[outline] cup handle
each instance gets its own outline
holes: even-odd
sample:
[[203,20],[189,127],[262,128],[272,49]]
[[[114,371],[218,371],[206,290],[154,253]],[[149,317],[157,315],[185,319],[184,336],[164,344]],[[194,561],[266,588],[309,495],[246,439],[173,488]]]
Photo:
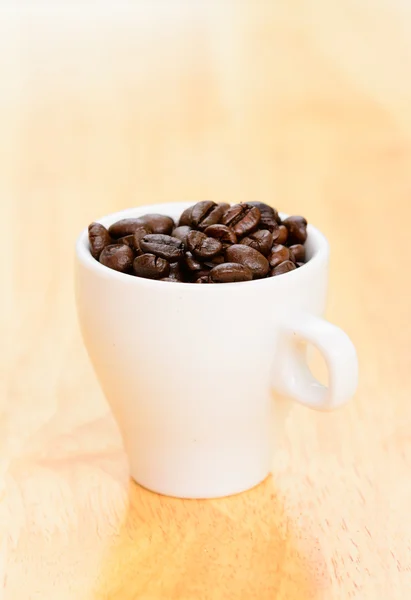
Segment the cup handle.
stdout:
[[[282,332],[280,336],[278,350],[274,368],[273,386],[278,393],[291,397],[302,404],[315,409],[326,411],[334,409],[344,404],[354,395],[358,384],[358,360],[355,348],[347,334],[334,325],[319,317],[308,314],[296,315],[282,323]],[[306,343],[314,345],[323,355],[328,369],[329,379],[328,387],[321,384],[318,380],[314,378],[306,362]]]

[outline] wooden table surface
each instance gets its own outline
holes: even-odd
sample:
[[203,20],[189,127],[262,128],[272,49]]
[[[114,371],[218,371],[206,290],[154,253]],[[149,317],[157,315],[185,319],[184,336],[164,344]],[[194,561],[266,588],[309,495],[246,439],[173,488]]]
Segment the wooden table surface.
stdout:
[[[0,12],[0,197],[3,249],[1,253],[0,524],[0,597],[9,600],[170,600],[406,599],[411,597],[411,328],[410,324],[411,198],[411,11],[404,1],[376,0],[373,5],[355,0],[268,2],[147,2],[123,3],[3,3]],[[360,385],[352,404],[334,414],[318,414],[295,404],[280,428],[271,479],[246,494],[216,501],[184,501],[157,496],[129,482],[120,439],[86,356],[78,330],[73,299],[73,244],[80,229],[98,216],[136,204],[207,198],[219,201],[265,200],[285,211],[303,214],[328,235],[332,249],[328,318],[348,331],[359,351]]]

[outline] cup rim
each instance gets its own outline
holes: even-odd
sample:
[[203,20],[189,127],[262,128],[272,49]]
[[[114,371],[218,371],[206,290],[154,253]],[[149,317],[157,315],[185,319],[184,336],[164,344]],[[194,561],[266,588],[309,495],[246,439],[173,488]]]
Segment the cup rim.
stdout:
[[[165,289],[171,288],[198,290],[196,293],[204,293],[199,290],[231,289],[246,286],[246,289],[271,285],[279,285],[302,275],[301,270],[308,275],[308,270],[313,270],[322,261],[327,261],[329,252],[329,244],[324,234],[312,224],[308,224],[307,230],[308,238],[314,247],[313,255],[308,262],[301,267],[283,274],[279,277],[271,277],[242,282],[233,282],[222,285],[198,285],[186,282],[178,282],[178,286],[168,285],[164,281],[137,277],[110,269],[103,265],[92,256],[89,248],[88,227],[84,229],[77,238],[76,247],[76,258],[83,267],[95,272],[95,274],[107,279],[116,280],[133,285],[151,286],[158,289],[158,285]],[[197,202],[179,202],[142,205],[105,215],[95,221],[107,227],[120,219],[137,217],[150,213],[156,213],[174,216],[180,215],[186,209]],[[287,214],[280,212],[281,219],[287,218]]]

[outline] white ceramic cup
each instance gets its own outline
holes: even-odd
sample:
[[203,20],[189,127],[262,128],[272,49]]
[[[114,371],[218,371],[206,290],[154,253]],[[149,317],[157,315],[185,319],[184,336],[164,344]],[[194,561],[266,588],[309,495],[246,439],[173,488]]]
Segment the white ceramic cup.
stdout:
[[[247,490],[265,479],[271,469],[273,446],[273,392],[290,397],[314,409],[329,410],[342,405],[353,395],[357,387],[358,367],[355,348],[346,333],[322,318],[326,300],[329,248],[326,238],[314,227],[309,225],[306,246],[308,263],[300,268],[277,277],[238,283],[205,285],[164,282],[134,277],[108,269],[90,255],[87,230],[81,234],[77,244],[76,283],[78,313],[85,344],[98,378],[121,430],[130,463],[131,476],[140,484],[156,492],[177,497],[202,498],[225,496]],[[177,203],[138,207],[102,218],[100,222],[107,227],[119,219],[157,212],[177,218],[190,203]],[[312,344],[322,353],[328,368],[329,386],[325,387],[312,377],[306,362],[306,344]]]

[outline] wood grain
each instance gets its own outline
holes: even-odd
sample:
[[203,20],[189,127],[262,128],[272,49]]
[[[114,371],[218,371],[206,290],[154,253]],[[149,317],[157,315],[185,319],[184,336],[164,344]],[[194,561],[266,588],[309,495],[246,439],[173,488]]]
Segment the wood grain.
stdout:
[[[411,590],[411,399],[410,251],[411,189],[411,33],[409,5],[400,1],[376,0],[372,6],[355,0],[267,2],[145,2],[128,3],[84,3],[2,4],[0,23],[0,196],[2,232],[1,275],[0,536],[0,592],[6,600],[65,600],[318,599],[405,600]],[[333,247],[328,317],[351,333],[360,357],[360,388],[352,404],[334,414],[319,414],[295,405],[290,407],[273,461],[273,477],[249,493],[218,501],[181,501],[157,496],[128,482],[126,462],[116,428],[90,368],[78,331],[72,293],[73,242],[82,226],[104,214],[137,204],[208,198],[220,201],[264,200],[287,212],[304,214],[327,234]]]

